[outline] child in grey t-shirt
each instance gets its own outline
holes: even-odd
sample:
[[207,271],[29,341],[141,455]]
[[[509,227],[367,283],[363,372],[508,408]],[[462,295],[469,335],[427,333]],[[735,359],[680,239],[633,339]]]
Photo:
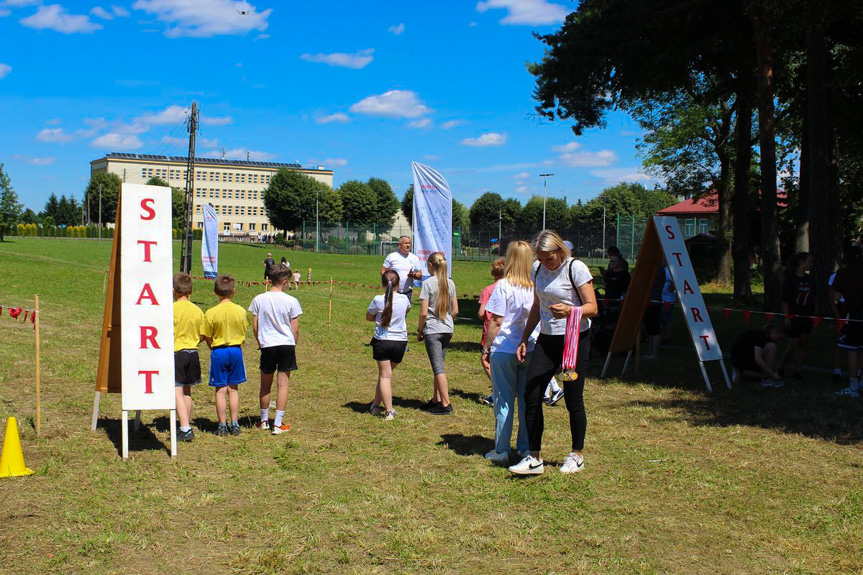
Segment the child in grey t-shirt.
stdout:
[[447,276],[447,263],[443,254],[438,251],[428,256],[427,265],[432,276],[424,282],[421,291],[421,309],[418,327],[418,340],[425,340],[426,349],[434,375],[434,389],[432,399],[426,404],[427,410],[436,415],[447,415],[452,413],[452,407],[449,400],[447,379],[444,364],[446,352],[453,334],[453,319],[458,313],[458,305],[455,285]]

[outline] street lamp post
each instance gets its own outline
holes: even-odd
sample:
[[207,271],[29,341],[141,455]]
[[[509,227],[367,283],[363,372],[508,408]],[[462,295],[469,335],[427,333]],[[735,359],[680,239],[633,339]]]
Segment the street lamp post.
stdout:
[[546,228],[546,196],[547,182],[547,178],[555,175],[551,173],[541,174],[539,176],[544,179],[543,182],[543,224],[542,229],[545,230]]
[[316,253],[319,252],[320,231],[319,222],[319,194],[320,190],[317,190],[316,193]]

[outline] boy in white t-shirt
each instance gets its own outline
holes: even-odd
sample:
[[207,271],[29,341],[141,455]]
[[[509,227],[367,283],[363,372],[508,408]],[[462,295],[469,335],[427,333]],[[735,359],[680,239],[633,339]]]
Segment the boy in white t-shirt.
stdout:
[[[303,313],[298,300],[284,292],[292,273],[287,266],[280,264],[273,267],[270,276],[272,286],[269,291],[254,297],[248,310],[253,314],[253,329],[261,351],[260,368],[261,377],[260,398],[261,422],[255,425],[262,430],[271,429],[273,435],[281,434],[290,429],[290,425],[283,423],[283,419],[286,408],[291,372],[297,370],[295,347],[298,340],[298,318]],[[274,375],[277,371],[277,386],[276,415],[271,427],[269,421],[270,394]]]

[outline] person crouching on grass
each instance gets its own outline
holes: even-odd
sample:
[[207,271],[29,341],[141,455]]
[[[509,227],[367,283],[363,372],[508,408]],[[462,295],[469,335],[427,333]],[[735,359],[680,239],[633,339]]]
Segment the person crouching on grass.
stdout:
[[370,407],[370,412],[376,416],[381,414],[380,403],[384,404],[385,420],[392,420],[397,415],[392,403],[392,391],[391,382],[393,370],[403,361],[408,338],[405,317],[411,306],[409,297],[399,291],[400,276],[395,271],[387,270],[381,274],[382,285],[386,286],[384,294],[375,296],[367,309],[366,320],[375,322],[375,331],[372,341],[373,357],[377,363],[379,373],[373,402]]
[[[290,372],[297,370],[295,349],[298,340],[299,316],[303,313],[299,301],[294,297],[285,293],[292,276],[290,268],[283,263],[273,267],[270,276],[272,285],[269,291],[254,297],[248,309],[253,315],[252,327],[261,352],[260,363],[260,402],[261,420],[255,427],[264,430],[270,429],[273,435],[281,434],[290,429],[290,425],[284,424],[283,419],[287,404],[290,379]],[[269,421],[270,394],[274,375],[277,370],[277,395],[275,419],[271,428]]]
[[192,279],[187,273],[177,273],[173,279],[173,298],[175,379],[176,410],[180,425],[177,437],[179,441],[188,442],[194,440],[194,434],[190,425],[192,406],[191,387],[201,382],[201,366],[197,347],[203,338],[200,334],[204,313],[188,299],[192,292]]
[[445,358],[453,333],[454,319],[458,314],[458,304],[455,285],[448,277],[446,259],[442,252],[434,252],[427,258],[427,264],[431,277],[423,282],[421,290],[421,308],[417,331],[418,341],[424,341],[433,372],[433,396],[425,406],[432,415],[449,415],[453,412],[448,393],[448,383],[445,371]]
[[[248,324],[246,310],[231,301],[235,294],[235,279],[229,275],[219,275],[214,283],[214,292],[220,301],[204,314],[201,332],[211,351],[209,386],[216,388],[216,410],[219,423],[217,435],[221,437],[228,435],[240,435],[240,430],[238,419],[239,406],[238,385],[247,381],[241,345],[245,340],[245,334]],[[226,396],[230,405],[231,423],[229,431],[226,419]]]
[[733,345],[731,352],[732,373],[733,383],[738,384],[743,382],[744,378],[760,379],[762,386],[767,387],[780,388],[784,385],[781,374],[776,370],[776,360],[778,345],[784,335],[784,329],[778,325],[768,325],[763,328],[750,330],[740,335]]

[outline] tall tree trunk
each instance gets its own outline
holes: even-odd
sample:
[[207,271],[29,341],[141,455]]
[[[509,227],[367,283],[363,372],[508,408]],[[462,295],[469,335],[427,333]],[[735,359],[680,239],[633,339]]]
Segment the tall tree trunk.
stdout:
[[[824,35],[819,23],[814,22],[807,35],[807,89],[808,105],[807,109],[808,145],[808,179],[810,190],[808,206],[809,210],[811,247],[813,258],[813,272],[818,286],[824,286],[835,265],[841,246],[841,232],[839,223],[839,205],[836,178],[832,176],[832,159],[833,134],[830,116],[830,100],[828,92],[829,56]],[[825,289],[819,291],[818,303],[821,313],[828,311]]]
[[732,112],[728,102],[723,100],[722,107],[723,111],[720,123],[717,151],[720,167],[720,171],[717,189],[719,209],[719,225],[717,246],[719,250],[717,280],[722,285],[730,285],[732,277],[731,273],[732,265],[731,232],[733,225],[731,206],[732,193],[730,171],[730,135],[732,116]]
[[809,149],[810,141],[809,112],[807,107],[803,115],[801,140],[799,182],[798,205],[795,219],[794,242],[796,252],[811,252],[810,231],[810,218],[812,207],[810,203],[810,174],[809,161],[810,153]]
[[736,105],[737,111],[733,194],[731,203],[733,215],[733,237],[732,248],[734,268],[734,302],[747,305],[751,297],[750,252],[750,220],[749,181],[752,152],[751,136],[752,128],[752,106],[749,75],[745,71],[740,74]]
[[753,26],[756,48],[756,59],[758,95],[758,107],[761,180],[761,240],[764,282],[764,311],[779,311],[781,300],[781,273],[780,244],[778,234],[778,214],[776,196],[777,189],[776,182],[777,169],[776,162],[773,51],[771,31],[767,15],[761,3],[754,0],[747,3],[747,12]]

